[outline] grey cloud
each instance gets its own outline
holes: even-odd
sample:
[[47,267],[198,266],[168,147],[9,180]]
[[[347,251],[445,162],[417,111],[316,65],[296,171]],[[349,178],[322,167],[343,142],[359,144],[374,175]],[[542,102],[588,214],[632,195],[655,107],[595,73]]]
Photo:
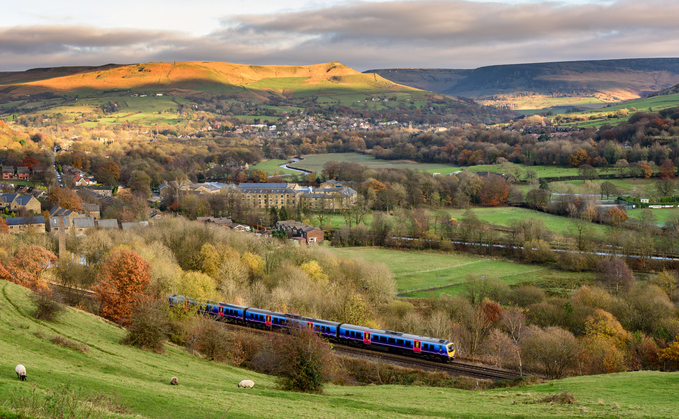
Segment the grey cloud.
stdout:
[[424,67],[469,68],[495,64],[593,59],[679,56],[679,26],[675,22],[679,12],[679,2],[660,0],[634,1],[628,0],[575,4],[559,2],[510,4],[495,2],[482,3],[458,0],[424,1],[396,1],[381,3],[350,3],[301,11],[262,15],[241,15],[222,20],[222,26],[209,35],[197,37],[175,31],[158,31],[138,29],[105,29],[77,26],[45,26],[0,28],[0,70],[21,69],[38,66],[71,65],[97,65],[112,62],[123,63],[153,61],[211,60],[255,64],[308,64],[338,60],[359,70],[390,67]]

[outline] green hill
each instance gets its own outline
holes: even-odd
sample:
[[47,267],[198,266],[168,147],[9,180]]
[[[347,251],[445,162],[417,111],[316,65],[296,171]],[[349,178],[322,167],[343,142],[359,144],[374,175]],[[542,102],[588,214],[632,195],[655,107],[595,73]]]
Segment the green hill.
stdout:
[[679,58],[659,58],[655,59],[631,59],[538,63],[487,66],[471,70],[441,69],[394,69],[370,70],[366,73],[375,73],[395,82],[441,93],[454,96],[472,98],[483,104],[518,110],[566,107],[572,106],[596,108],[611,103],[638,98],[670,87],[679,83]]
[[[57,324],[34,320],[28,289],[0,280],[0,350],[3,355],[0,366],[0,417],[28,417],[12,415],[11,406],[24,403],[44,407],[46,417],[58,417],[58,408],[66,406],[67,400],[80,400],[83,407],[106,407],[107,415],[94,415],[90,417],[135,418],[290,418],[465,417],[474,418],[497,417],[579,417],[584,414],[595,417],[674,417],[676,413],[674,395],[679,384],[679,373],[637,372],[633,373],[572,378],[524,388],[473,391],[407,386],[367,386],[361,387],[327,386],[323,396],[277,391],[273,378],[195,357],[178,347],[168,345],[166,353],[162,355],[142,351],[117,343],[125,335],[122,329],[90,314],[69,308],[67,313]],[[575,406],[540,402],[548,395],[569,391],[577,398]],[[88,349],[82,352],[51,343],[56,335]],[[26,365],[28,382],[18,381],[13,368],[18,364]],[[257,384],[253,390],[238,389],[236,383],[245,378],[253,379]],[[179,377],[179,386],[169,386],[171,376]]]

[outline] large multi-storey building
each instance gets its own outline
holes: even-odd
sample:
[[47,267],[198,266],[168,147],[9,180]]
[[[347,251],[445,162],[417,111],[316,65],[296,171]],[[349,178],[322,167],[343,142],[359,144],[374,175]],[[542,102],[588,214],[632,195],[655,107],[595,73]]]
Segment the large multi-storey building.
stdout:
[[319,188],[303,187],[294,183],[244,183],[239,185],[235,192],[240,195],[241,203],[258,208],[269,208],[274,207],[279,210],[283,205],[287,208],[294,208],[300,205],[306,208],[320,210],[340,210],[348,208],[356,202],[356,191],[348,186]]

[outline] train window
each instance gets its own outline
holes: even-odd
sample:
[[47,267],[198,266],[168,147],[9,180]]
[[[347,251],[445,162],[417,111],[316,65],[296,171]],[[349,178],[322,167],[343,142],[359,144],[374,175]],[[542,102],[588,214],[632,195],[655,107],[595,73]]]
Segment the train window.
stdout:
[[424,344],[424,349],[428,350],[429,348],[429,344]]
[[388,343],[393,344],[395,344],[395,339],[393,338],[388,338]]
[[380,336],[380,341],[382,342],[386,342],[387,340],[387,338],[383,336]]
[[379,341],[379,337],[374,335],[372,337],[372,341]]
[[397,342],[397,343],[399,346],[403,346],[403,340],[399,339]]

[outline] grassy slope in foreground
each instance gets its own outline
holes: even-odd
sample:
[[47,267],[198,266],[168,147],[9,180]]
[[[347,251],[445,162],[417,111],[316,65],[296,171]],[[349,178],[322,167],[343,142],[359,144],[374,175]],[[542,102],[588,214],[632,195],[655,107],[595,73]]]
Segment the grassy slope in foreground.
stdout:
[[[13,393],[27,391],[35,384],[38,393],[56,389],[65,384],[86,394],[104,393],[117,395],[118,403],[127,409],[128,415],[115,415],[110,417],[173,418],[218,418],[227,417],[250,418],[326,418],[457,417],[578,417],[584,411],[595,417],[673,417],[675,413],[674,393],[679,383],[679,374],[647,372],[575,378],[519,389],[470,392],[459,390],[403,386],[353,387],[327,386],[325,395],[311,395],[279,391],[270,377],[189,356],[183,349],[169,346],[165,355],[152,354],[117,344],[124,331],[92,315],[72,309],[56,324],[41,323],[28,315],[33,311],[28,298],[29,290],[0,280],[0,350],[3,355],[0,366],[0,417],[5,417],[7,402]],[[571,391],[579,403],[573,407],[535,403],[546,394],[558,393],[565,390]],[[88,345],[90,353],[84,354],[52,344],[48,340],[56,334]],[[18,382],[13,368],[20,362],[28,368],[28,382]],[[238,389],[236,385],[242,378],[252,378],[257,384],[253,390]],[[180,386],[169,386],[170,376],[179,376]]]

